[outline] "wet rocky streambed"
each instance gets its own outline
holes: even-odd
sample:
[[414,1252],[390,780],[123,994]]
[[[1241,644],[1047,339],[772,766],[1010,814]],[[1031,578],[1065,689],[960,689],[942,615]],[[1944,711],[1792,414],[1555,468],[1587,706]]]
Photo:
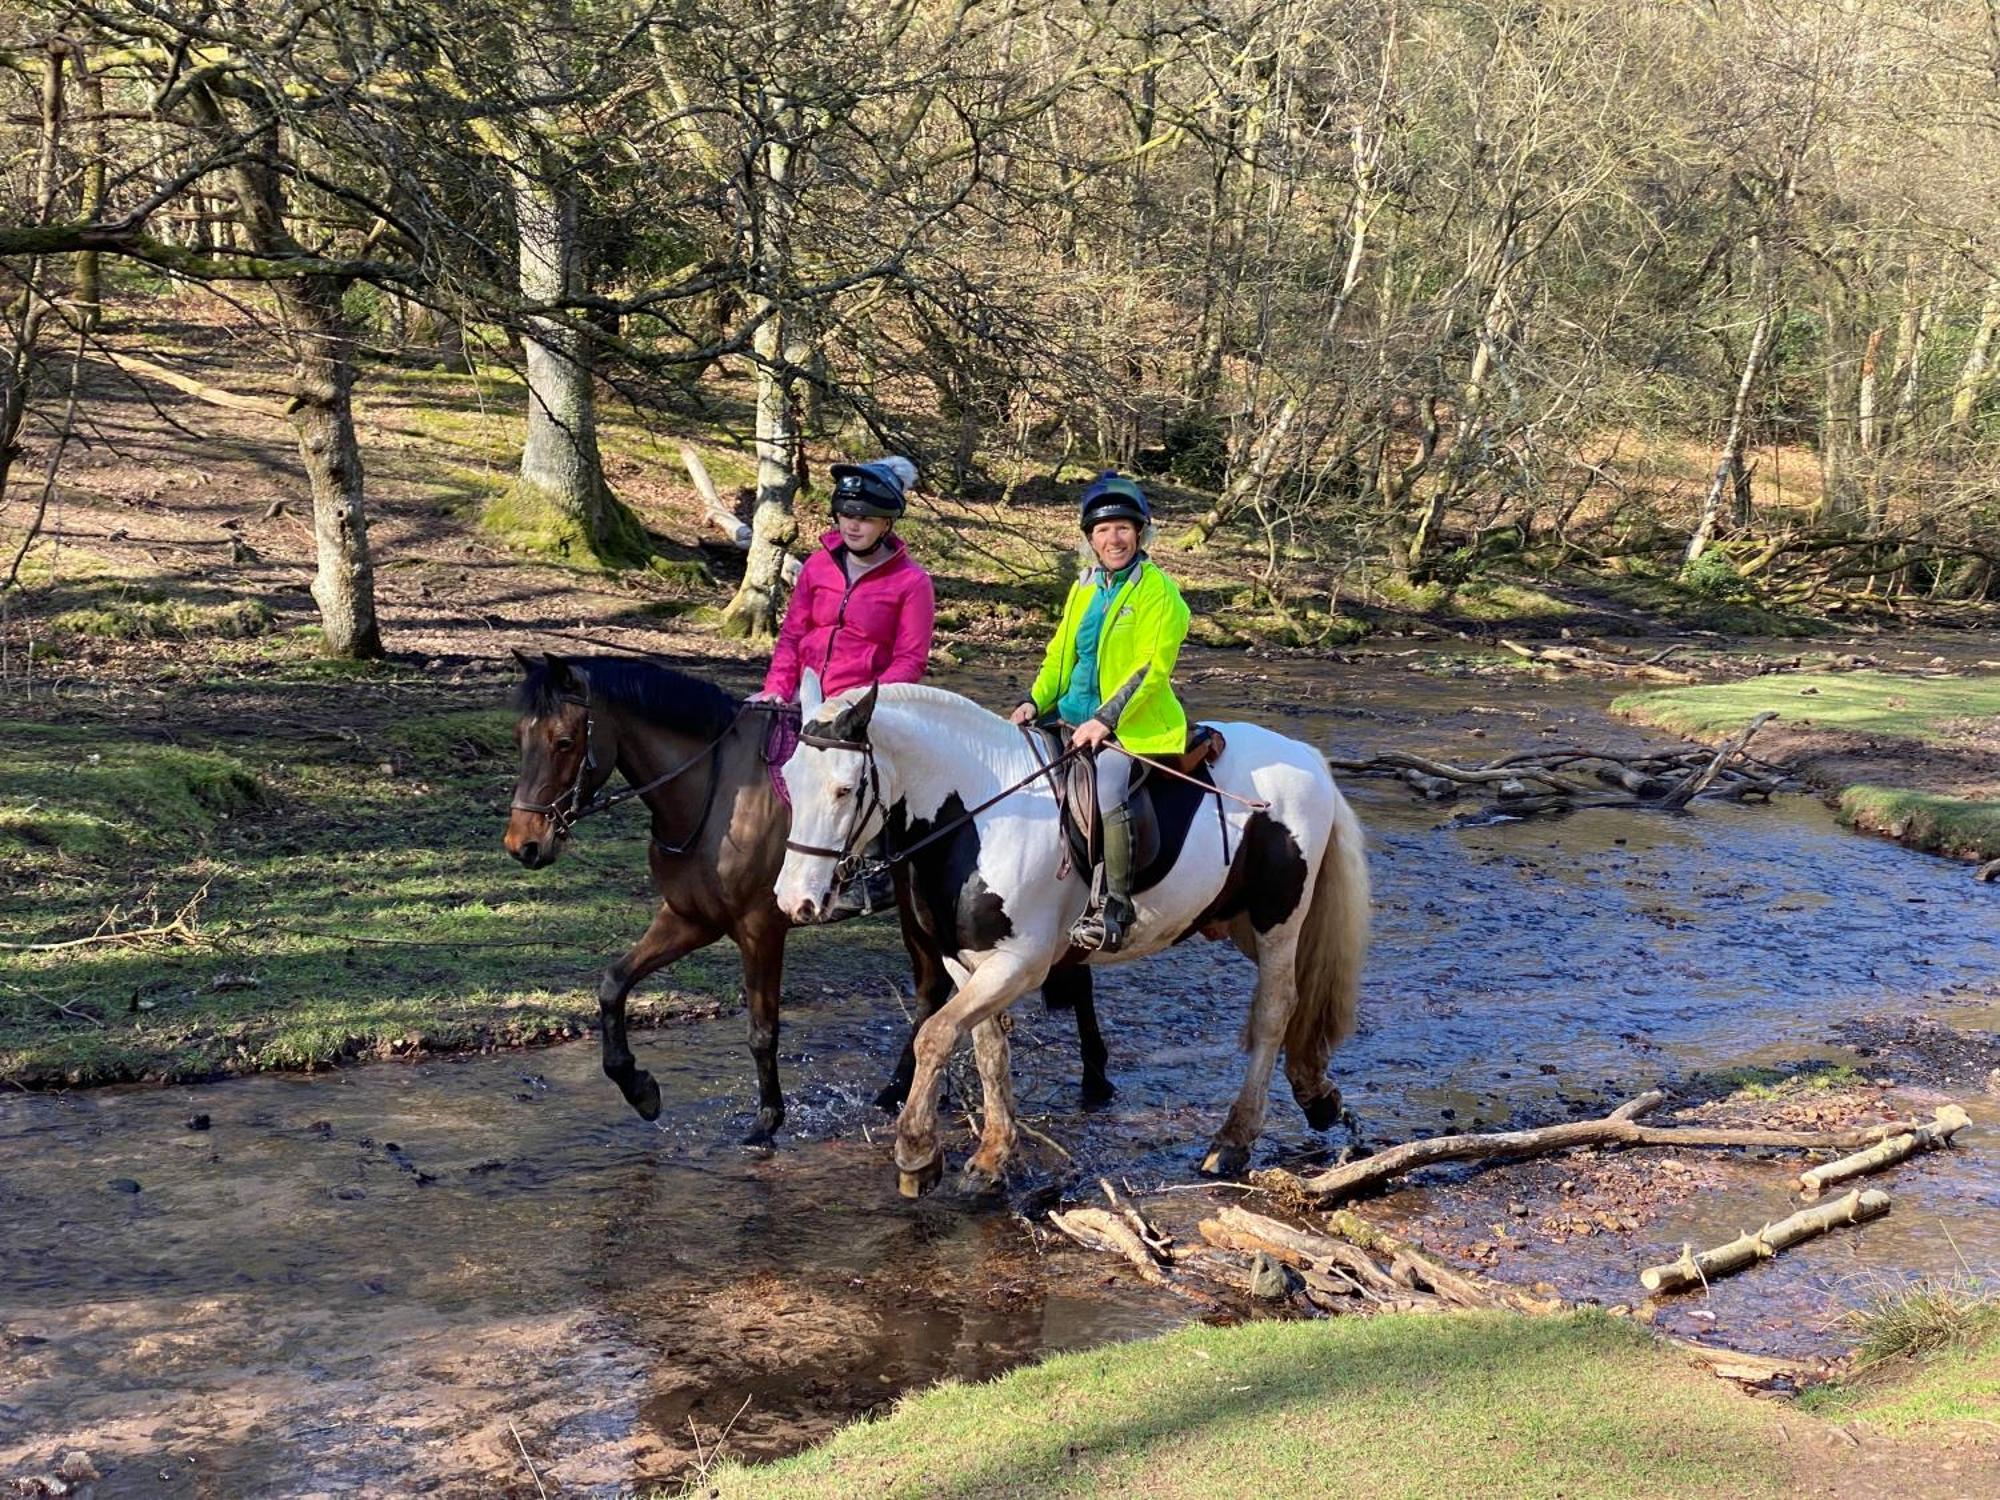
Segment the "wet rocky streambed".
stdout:
[[[882,1116],[869,1106],[904,1025],[888,964],[873,987],[817,983],[812,954],[832,933],[794,942],[782,1058],[793,1114],[780,1150],[742,1153],[752,1078],[739,1015],[674,1024],[635,1039],[668,1104],[657,1125],[632,1116],[598,1072],[594,1040],[554,1049],[208,1085],[0,1097],[0,1478],[39,1470],[82,1447],[104,1473],[97,1495],[536,1494],[523,1450],[551,1493],[612,1495],[677,1476],[725,1430],[731,1454],[775,1456],[941,1377],[982,1378],[1040,1354],[1174,1327],[1191,1308],[1028,1226],[1062,1181],[1184,1184],[1236,1086],[1250,967],[1225,945],[1199,943],[1097,980],[1119,1099],[1095,1115],[1076,1109],[1073,1029],[1022,1006],[1014,1053],[1024,1119],[1075,1157],[1029,1142],[1014,1202],[985,1210],[897,1200]],[[1782,1091],[1770,1104],[1794,1122],[1959,1099],[1976,1120],[1953,1150],[1894,1170],[1894,1212],[1655,1311],[1674,1332],[1775,1354],[1840,1347],[1839,1315],[1887,1279],[2000,1264],[2000,1074],[2000,885],[1976,886],[1962,867],[1841,831],[1816,800],[1702,805],[1688,816],[1604,812],[1456,830],[1401,789],[1363,781],[1346,789],[1371,833],[1378,916],[1362,1029],[1333,1064],[1369,1141],[1576,1118],[1662,1083],[1686,1104],[1818,1064],[1833,1086]],[[1365,1208],[1490,1275],[1612,1305],[1637,1302],[1636,1268],[1787,1212],[1786,1165],[1739,1153],[1589,1153],[1422,1178]],[[1289,665],[1193,664],[1187,696],[1208,715],[1261,717],[1342,755],[1404,748],[1468,759],[1559,743],[1636,747],[1646,736],[1600,714],[1609,689]],[[1256,1164],[1308,1165],[1340,1142],[1311,1136],[1280,1086]]]

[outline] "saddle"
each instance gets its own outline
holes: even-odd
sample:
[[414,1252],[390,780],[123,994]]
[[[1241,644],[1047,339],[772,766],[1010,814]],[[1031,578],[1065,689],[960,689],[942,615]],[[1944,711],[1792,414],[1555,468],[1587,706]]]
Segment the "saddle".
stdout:
[[[1132,830],[1133,892],[1141,892],[1158,883],[1173,866],[1185,842],[1195,809],[1208,795],[1201,788],[1214,786],[1210,767],[1226,750],[1226,737],[1211,724],[1191,724],[1185,749],[1177,755],[1134,756],[1135,768],[1126,802]],[[1068,854],[1059,878],[1071,865],[1087,873],[1094,872],[1102,842],[1102,817],[1091,756],[1080,755],[1068,762],[1054,780]],[[1067,747],[1058,725],[1038,723],[1022,728],[1039,759],[1046,765],[1059,757]],[[1194,779],[1198,786],[1174,777],[1153,777],[1150,772],[1155,765]]]

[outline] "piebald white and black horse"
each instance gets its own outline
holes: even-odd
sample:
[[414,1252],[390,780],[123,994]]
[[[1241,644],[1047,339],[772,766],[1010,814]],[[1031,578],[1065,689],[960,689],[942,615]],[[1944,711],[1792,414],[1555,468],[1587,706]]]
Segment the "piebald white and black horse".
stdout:
[[[822,702],[810,673],[802,698],[805,732],[785,770],[794,800],[790,845],[775,885],[777,904],[795,922],[815,921],[833,894],[837,872],[883,832],[892,855],[904,850],[915,919],[936,939],[958,992],[922,1026],[916,1041],[917,1073],[898,1122],[895,1156],[902,1193],[917,1197],[942,1176],[936,1099],[943,1067],[960,1038],[971,1031],[985,1100],[983,1134],[961,1182],[974,1191],[997,1183],[1015,1143],[1006,1035],[997,1018],[1072,953],[1067,935],[1086,904],[1088,872],[1066,868],[1060,807],[1047,781],[1033,779],[1039,759],[1018,728],[959,695],[920,685],[888,685]],[[1185,787],[1166,855],[1135,875],[1136,920],[1118,954],[1090,954],[1091,964],[1142,959],[1197,933],[1229,937],[1259,968],[1244,1040],[1250,1057],[1241,1089],[1201,1166],[1210,1175],[1238,1174],[1262,1128],[1271,1075],[1281,1047],[1293,1095],[1314,1129],[1326,1129],[1339,1115],[1340,1094],[1325,1072],[1330,1051],[1351,1032],[1368,932],[1369,880],[1361,829],[1316,749],[1257,725],[1231,722],[1212,779],[1228,799]],[[1179,783],[1156,776],[1162,803]]]

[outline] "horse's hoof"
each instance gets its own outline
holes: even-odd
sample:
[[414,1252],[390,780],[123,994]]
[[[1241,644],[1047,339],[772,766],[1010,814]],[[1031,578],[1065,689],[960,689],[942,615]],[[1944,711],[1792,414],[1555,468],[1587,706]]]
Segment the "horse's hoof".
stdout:
[[1110,1105],[1117,1097],[1117,1088],[1107,1080],[1085,1080],[1080,1090],[1080,1106],[1085,1113],[1100,1111]]
[[913,1200],[921,1198],[941,1181],[943,1173],[943,1156],[940,1152],[922,1167],[914,1170],[898,1168],[898,1185],[901,1196]]
[[1341,1096],[1338,1089],[1304,1103],[1301,1107],[1309,1127],[1316,1132],[1324,1132],[1331,1129],[1340,1122],[1344,1113]]
[[1005,1191],[1004,1177],[967,1164],[956,1177],[953,1191],[955,1197],[976,1202],[995,1198]]
[[892,1115],[899,1113],[907,1099],[907,1085],[893,1080],[879,1091],[872,1101],[874,1107]]
[[661,1092],[657,1080],[649,1073],[641,1072],[627,1096],[629,1102],[642,1119],[650,1122],[658,1120],[662,1110]]
[[772,1147],[777,1129],[782,1123],[782,1115],[772,1115],[768,1112],[760,1112],[756,1122],[739,1144],[746,1149],[760,1149]]
[[1205,1175],[1222,1178],[1234,1178],[1240,1176],[1248,1166],[1250,1156],[1249,1147],[1228,1143],[1217,1143],[1201,1164],[1200,1171]]

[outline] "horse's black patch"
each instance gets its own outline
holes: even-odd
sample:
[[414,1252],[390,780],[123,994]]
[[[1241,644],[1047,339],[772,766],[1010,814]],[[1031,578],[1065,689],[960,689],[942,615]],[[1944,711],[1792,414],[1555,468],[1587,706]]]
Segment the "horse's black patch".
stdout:
[[1246,914],[1259,934],[1271,930],[1299,910],[1306,897],[1307,861],[1293,833],[1261,810],[1253,813],[1246,825],[1223,886],[1210,904],[1180,936],[1186,937],[1214,923],[1225,922]]
[[930,819],[911,819],[901,798],[889,809],[886,838],[892,851],[907,848],[952,823],[958,825],[910,857],[909,864],[913,911],[921,929],[934,938],[947,953],[990,950],[1015,930],[1002,898],[988,887],[977,869],[981,845],[975,821],[965,818],[966,804],[954,791]]
[[549,658],[534,662],[516,692],[516,710],[541,717],[557,712],[565,703],[586,694],[594,701],[614,704],[653,724],[698,738],[718,737],[729,727],[739,708],[735,697],[714,684],[656,663],[627,658],[587,657],[573,659]]

